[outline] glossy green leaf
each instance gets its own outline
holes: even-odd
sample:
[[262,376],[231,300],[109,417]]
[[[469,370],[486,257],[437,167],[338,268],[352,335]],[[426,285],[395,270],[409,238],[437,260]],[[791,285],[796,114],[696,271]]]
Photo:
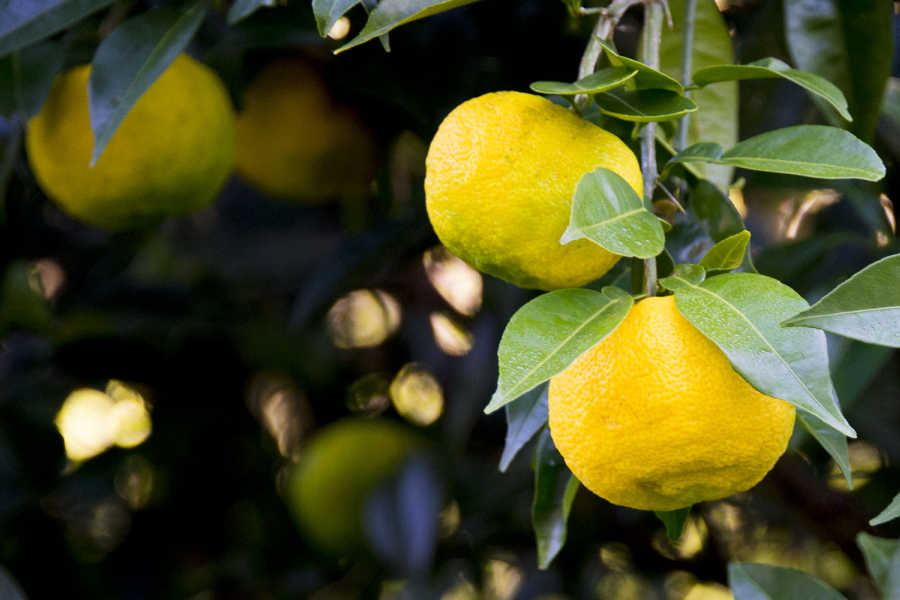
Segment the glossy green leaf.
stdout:
[[844,434],[837,431],[815,416],[802,410],[797,410],[797,419],[804,428],[826,451],[833,459],[843,475],[849,488],[853,490],[852,469],[849,459],[847,438]]
[[565,544],[567,529],[567,521],[573,501],[580,484],[568,468],[552,441],[548,428],[544,428],[536,450],[535,490],[532,511],[532,522],[536,537],[539,569],[546,569]]
[[548,384],[543,384],[525,393],[518,401],[506,404],[507,431],[504,448],[500,461],[499,470],[504,473],[511,462],[519,452],[548,421]]
[[630,91],[614,89],[595,96],[595,100],[602,113],[624,120],[634,122],[652,122],[677,120],[686,114],[696,111],[698,106],[691,100],[673,91],[653,89]]
[[112,4],[114,0],[0,0],[0,57],[49,37],[74,24],[93,13]]
[[7,116],[19,110],[29,117],[36,115],[42,106],[49,92],[55,77],[62,70],[64,53],[59,44],[52,42],[45,42],[12,53],[0,60],[0,113]]
[[[738,87],[735,81],[692,91],[691,98],[701,109],[688,117],[688,146],[701,142],[713,142],[730,149],[738,140]],[[693,69],[697,70],[712,66],[734,63],[733,41],[721,12],[714,0],[697,0],[694,28],[694,39],[692,57]],[[683,36],[683,20],[685,0],[668,0],[674,26],[671,30],[668,26],[663,28],[660,52],[660,70],[677,80],[682,81],[681,52]],[[732,166],[707,163],[693,163],[691,168],[720,188],[726,189],[731,181],[733,170]]]
[[748,563],[730,563],[728,567],[728,583],[736,600],[847,600],[844,596],[813,575],[797,570],[769,565]]
[[852,121],[852,117],[849,112],[847,100],[839,88],[826,79],[817,75],[794,69],[782,61],[775,58],[765,58],[745,65],[724,65],[708,67],[695,72],[693,76],[694,83],[700,86],[704,86],[725,81],[734,81],[751,79],[782,78],[793,82],[832,105],[845,120]]
[[608,59],[613,66],[623,67],[637,71],[636,75],[629,85],[629,89],[638,90],[667,90],[679,94],[684,93],[684,88],[679,81],[641,62],[619,54],[609,43],[598,39],[605,52]]
[[725,271],[736,269],[741,266],[751,235],[749,231],[744,230],[720,241],[706,253],[700,264],[708,271],[716,270]]
[[861,531],[856,538],[857,544],[864,556],[869,573],[885,600],[895,600],[900,598],[900,540],[879,538]]
[[659,280],[660,285],[666,289],[673,291],[684,288],[689,288],[700,285],[704,281],[706,276],[706,272],[704,267],[698,264],[680,264],[675,266],[672,274]]
[[537,93],[563,95],[594,94],[623,85],[637,74],[637,70],[621,67],[609,67],[597,71],[571,84],[562,82],[544,81],[539,81],[531,84],[531,89]]
[[669,540],[675,542],[681,537],[691,511],[691,507],[684,508],[671,511],[654,511],[655,515],[664,523]]
[[713,142],[702,142],[692,145],[673,156],[665,165],[661,173],[661,179],[667,178],[673,167],[680,164],[699,163],[721,163],[721,158],[724,151],[722,147],[718,144]]
[[874,518],[870,521],[870,525],[875,526],[883,524],[900,517],[900,493],[899,493],[886,508]]
[[[249,16],[262,7],[272,7],[276,5],[276,0],[235,0],[229,9],[227,15],[227,22],[232,25]],[[314,12],[317,4],[314,0],[313,4]],[[340,13],[335,19],[339,18],[343,13]],[[328,30],[327,28],[323,35],[327,34]],[[318,11],[316,15],[318,22]]]
[[893,255],[873,263],[837,287],[810,308],[797,314],[784,322],[784,326],[813,327],[865,342],[892,347],[900,347],[900,255]]
[[[779,325],[785,318],[808,306],[805,300],[789,287],[771,278],[752,273],[730,273],[708,279],[699,285],[685,284],[675,291],[676,305],[682,314],[725,352],[736,371],[758,390],[767,395],[788,401],[811,413],[833,428],[851,437],[856,435],[841,413],[830,377],[825,336],[821,331],[804,328],[784,328]],[[793,335],[801,331],[805,335]]]
[[206,11],[206,5],[199,1],[184,12],[164,9],[144,13],[120,24],[100,45],[95,54],[89,82],[89,104],[91,124],[95,139],[91,166],[95,164],[134,104],[183,51],[201,24]]
[[642,200],[622,177],[608,169],[600,168],[584,175],[578,184],[574,195],[570,223],[560,239],[561,244],[584,238],[589,239],[612,253],[624,256],[635,256],[646,259],[658,255],[664,248],[665,236],[659,219],[646,208]]
[[477,1],[476,0],[381,0],[370,14],[366,24],[357,36],[337,50],[336,54],[342,52],[383,35],[401,25],[429,16]]
[[633,304],[633,298],[619,288],[607,287],[601,292],[584,289],[563,289],[544,294],[527,303],[514,314],[503,333],[499,349],[499,374],[498,387],[484,412],[491,413],[564,370],[583,353],[598,343],[613,331],[625,317]]

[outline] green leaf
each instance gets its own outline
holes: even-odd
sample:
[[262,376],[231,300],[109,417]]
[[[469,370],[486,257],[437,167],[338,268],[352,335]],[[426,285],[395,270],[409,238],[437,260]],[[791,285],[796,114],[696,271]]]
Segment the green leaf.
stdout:
[[338,49],[335,53],[340,53],[385,34],[398,26],[429,16],[477,1],[476,0],[381,0],[369,16],[367,23],[356,37]]
[[[730,273],[708,279],[699,285],[685,285],[676,290],[675,297],[678,310],[696,327],[719,346],[728,357],[736,371],[761,393],[790,402],[820,418],[828,425],[852,438],[856,435],[843,416],[837,403],[829,372],[825,334],[813,329],[785,328],[780,326],[786,315],[792,315],[809,305],[794,290],[769,277],[748,273]],[[814,335],[793,335],[800,331]]]
[[706,272],[703,266],[696,264],[680,264],[675,266],[673,273],[669,276],[659,280],[660,285],[666,289],[673,291],[684,288],[689,288],[700,285],[705,280]]
[[600,70],[571,84],[567,83],[550,81],[539,81],[531,84],[531,89],[537,93],[563,95],[594,94],[623,85],[637,74],[637,70],[621,67],[608,67]]
[[679,81],[657,70],[650,67],[639,61],[621,55],[607,42],[596,38],[604,50],[612,66],[624,67],[638,71],[635,77],[629,84],[629,88],[635,90],[648,90],[653,89],[670,91],[680,95],[684,93],[684,88]]
[[498,387],[484,412],[491,413],[564,370],[582,354],[610,334],[625,317],[633,304],[633,298],[619,288],[607,287],[601,292],[584,289],[563,289],[544,294],[527,303],[514,314],[503,333],[499,349],[499,374]]
[[724,151],[722,147],[718,144],[713,142],[701,142],[692,145],[673,156],[665,165],[660,176],[663,179],[667,178],[672,168],[678,164],[697,163],[721,163],[721,158]]
[[852,469],[849,460],[847,439],[845,435],[837,431],[817,417],[800,409],[797,414],[797,418],[806,431],[811,434],[833,459],[844,476],[849,488],[853,490]]
[[728,565],[728,582],[736,600],[847,600],[844,596],[815,576],[797,570],[769,565],[748,563],[733,563]]
[[587,238],[614,254],[649,259],[663,251],[665,239],[663,229],[658,218],[646,208],[642,200],[622,177],[608,169],[599,168],[584,175],[578,184],[574,195],[570,223],[560,239],[562,245],[578,239]]
[[95,54],[89,82],[89,96],[91,125],[95,139],[91,167],[95,164],[122,122],[135,103],[182,52],[198,29],[205,15],[206,5],[199,1],[184,12],[164,9],[144,13],[121,24],[100,44]]
[[842,117],[848,121],[852,121],[852,117],[848,111],[848,102],[839,88],[826,79],[814,74],[792,68],[781,60],[769,57],[744,65],[725,65],[708,67],[695,72],[693,76],[694,83],[700,86],[726,81],[734,81],[752,79],[781,78],[794,82],[813,94],[822,98],[834,107]]
[[691,511],[691,506],[671,511],[654,511],[655,515],[663,522],[666,528],[668,539],[674,542],[678,540],[681,536]]
[[53,35],[93,13],[112,4],[115,0],[0,0],[0,57]]
[[893,255],[873,263],[841,284],[810,308],[784,321],[783,326],[813,327],[865,342],[892,347],[900,347],[900,255]]
[[518,401],[506,405],[507,431],[504,448],[500,461],[499,470],[504,473],[517,454],[548,421],[548,387],[545,383],[525,393]]
[[856,538],[857,544],[864,556],[869,573],[885,600],[895,600],[900,597],[900,540],[879,538],[861,531]]
[[64,53],[59,44],[52,42],[45,42],[12,53],[0,60],[0,114],[7,115],[20,111],[29,117],[36,115],[42,106],[49,92],[55,77],[62,70]]
[[696,111],[698,107],[693,101],[678,93],[666,90],[650,89],[634,91],[612,90],[595,96],[595,100],[602,113],[624,120],[634,122],[652,122],[677,120],[686,114]]
[[[276,0],[235,0],[229,9],[227,15],[227,20],[228,24],[232,25],[254,13],[255,11],[264,6],[268,7],[272,7],[276,5]],[[315,12],[317,2],[314,0],[313,7]],[[335,19],[339,18],[343,13],[340,13]],[[330,28],[325,30],[325,36]],[[317,21],[319,16],[316,12]]]
[[723,271],[729,271],[740,267],[750,240],[751,235],[749,231],[744,230],[725,239],[719,242],[705,254],[700,264],[708,271],[718,270]]
[[[714,142],[725,148],[731,147],[738,142],[738,87],[736,83],[725,83],[692,91],[691,98],[699,107],[699,111],[688,116],[688,145],[704,142]],[[695,70],[717,65],[733,64],[733,40],[723,17],[714,0],[697,0],[696,7],[692,61]],[[673,18],[674,28],[663,27],[660,54],[660,70],[677,80],[682,81],[681,50],[683,38],[683,20],[685,0],[669,0],[668,4]],[[698,171],[701,177],[723,189],[727,188],[731,180],[733,170],[732,166],[704,163],[694,163],[690,168]]]
[[532,522],[536,537],[539,569],[546,569],[565,544],[567,529],[567,521],[572,503],[580,485],[578,481],[568,468],[552,441],[548,428],[544,428],[536,450],[535,490],[532,511]]
[[[688,207],[688,213],[696,217],[701,226],[713,241],[717,243],[730,236],[745,230],[743,220],[731,200],[714,185],[708,181],[700,179],[691,187],[690,201]],[[750,253],[749,244],[743,262],[743,269],[749,272],[756,272]]]
[[900,517],[900,493],[898,493],[888,507],[887,507],[878,515],[870,521],[870,525],[875,526],[883,524],[899,517]]
[[42,334],[46,334],[50,327],[51,311],[49,304],[43,296],[29,264],[23,260],[15,260],[8,265],[0,283],[0,337],[4,337],[11,331],[22,329]]

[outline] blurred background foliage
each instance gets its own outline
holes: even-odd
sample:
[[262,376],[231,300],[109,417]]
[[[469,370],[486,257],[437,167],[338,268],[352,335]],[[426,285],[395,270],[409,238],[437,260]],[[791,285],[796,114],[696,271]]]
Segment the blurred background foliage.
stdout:
[[[851,492],[824,451],[801,434],[765,481],[749,492],[696,507],[683,536],[673,544],[653,514],[615,507],[580,489],[571,511],[567,544],[549,570],[538,570],[531,521],[533,440],[501,475],[498,469],[507,425],[502,414],[482,414],[496,383],[496,350],[506,321],[533,293],[477,273],[441,249],[425,217],[422,185],[426,147],[444,116],[463,100],[495,90],[522,90],[537,80],[572,81],[591,26],[554,0],[488,0],[431,17],[390,32],[391,54],[375,41],[335,56],[340,41],[318,36],[309,4],[291,0],[228,26],[224,6],[211,9],[189,51],[223,77],[239,110],[246,85],[273,59],[300,59],[322,79],[338,122],[353,123],[350,145],[372,151],[335,154],[333,161],[371,161],[369,189],[305,203],[278,201],[235,174],[212,207],[149,230],[113,234],[73,222],[43,196],[29,171],[15,114],[1,103],[0,248],[0,597],[218,600],[400,598],[454,600],[603,599],[711,600],[728,598],[726,567],[730,560],[765,562],[813,572],[854,600],[878,598],[854,539],[859,530],[897,538],[898,520],[873,529],[866,524],[900,490],[900,374],[896,352],[830,336],[835,381],[846,415],[861,436],[849,446],[856,488]],[[856,134],[873,140],[889,171],[879,188],[749,172],[731,195],[752,232],[756,266],[814,301],[861,267],[899,250],[892,199],[899,197],[900,79],[892,49],[900,18],[870,26],[888,3],[720,0],[739,63],[773,56],[827,77],[853,94]],[[328,549],[300,524],[292,486],[319,433],[349,419],[389,420],[418,440],[373,488],[344,492],[361,494],[363,547]],[[759,80],[740,83],[740,138],[792,124],[830,122],[803,91],[783,80]],[[122,19],[178,2],[121,1],[58,35],[49,43],[66,66],[88,62],[98,42]],[[838,7],[844,17],[841,49],[789,17],[792,4]],[[340,477],[324,486],[361,482],[379,461],[385,445],[376,441],[333,459]],[[711,242],[696,224],[677,216],[671,252],[700,256]],[[637,8],[617,28],[616,43],[632,55],[641,22]],[[360,30],[366,12],[358,5],[333,36]],[[343,508],[329,486],[316,510],[324,517]],[[606,118],[605,125],[629,140],[631,127]],[[822,57],[822,43],[838,58]]]

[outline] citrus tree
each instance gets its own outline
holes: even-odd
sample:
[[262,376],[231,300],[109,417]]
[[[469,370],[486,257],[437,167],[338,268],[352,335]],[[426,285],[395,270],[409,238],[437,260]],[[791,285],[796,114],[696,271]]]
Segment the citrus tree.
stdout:
[[67,589],[92,597],[535,598],[892,598],[900,595],[900,483],[887,460],[900,458],[896,355],[900,342],[900,273],[891,170],[900,150],[900,90],[891,74],[896,19],[887,0],[720,2],[701,0],[526,1],[344,0],[143,3],[106,0],[0,0],[0,200],[4,257],[0,304],[0,481],[2,589],[6,598],[57,597]]

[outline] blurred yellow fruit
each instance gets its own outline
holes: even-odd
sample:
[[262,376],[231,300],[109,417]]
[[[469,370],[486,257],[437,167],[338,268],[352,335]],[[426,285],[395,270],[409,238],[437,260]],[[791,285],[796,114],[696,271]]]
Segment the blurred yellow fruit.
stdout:
[[269,64],[254,78],[244,91],[242,109],[238,116],[238,138],[237,171],[242,178],[271,196],[311,204],[318,204],[337,199],[359,199],[368,195],[375,170],[375,144],[371,133],[355,112],[347,107],[334,103],[323,80],[311,66],[299,59],[280,59]]
[[39,185],[62,210],[79,221],[112,230],[119,230],[151,225],[170,217],[184,215],[212,202],[233,167],[235,136],[234,111],[223,84],[211,69],[182,53],[133,106],[94,167],[89,167],[94,143],[88,108],[88,82],[91,65],[76,66],[58,76],[42,109],[29,123],[26,140],[29,161]]
[[569,223],[572,196],[583,174],[603,166],[622,176],[639,195],[643,194],[640,166],[633,152],[617,137],[542,97],[515,92],[496,92],[472,99],[455,108],[441,124],[427,156],[425,188],[428,214],[439,239],[454,254],[477,269],[523,287],[549,290],[583,285],[605,274],[620,258],[585,238],[563,245],[558,242]]
[[327,426],[318,433],[307,448],[300,462],[290,470],[286,491],[286,502],[301,530],[313,544],[327,554],[336,558],[358,555],[366,548],[362,517],[362,512],[368,494],[379,481],[397,470],[408,455],[423,444],[418,436],[400,423],[383,419],[345,418]]
[[793,429],[796,408],[790,403],[761,394],[735,372],[722,350],[679,314],[673,296],[648,298],[638,302],[615,331],[549,382],[549,422],[552,438],[571,470],[588,489],[615,504],[646,510],[675,510],[697,502],[722,498],[751,488],[762,479],[785,450]]

